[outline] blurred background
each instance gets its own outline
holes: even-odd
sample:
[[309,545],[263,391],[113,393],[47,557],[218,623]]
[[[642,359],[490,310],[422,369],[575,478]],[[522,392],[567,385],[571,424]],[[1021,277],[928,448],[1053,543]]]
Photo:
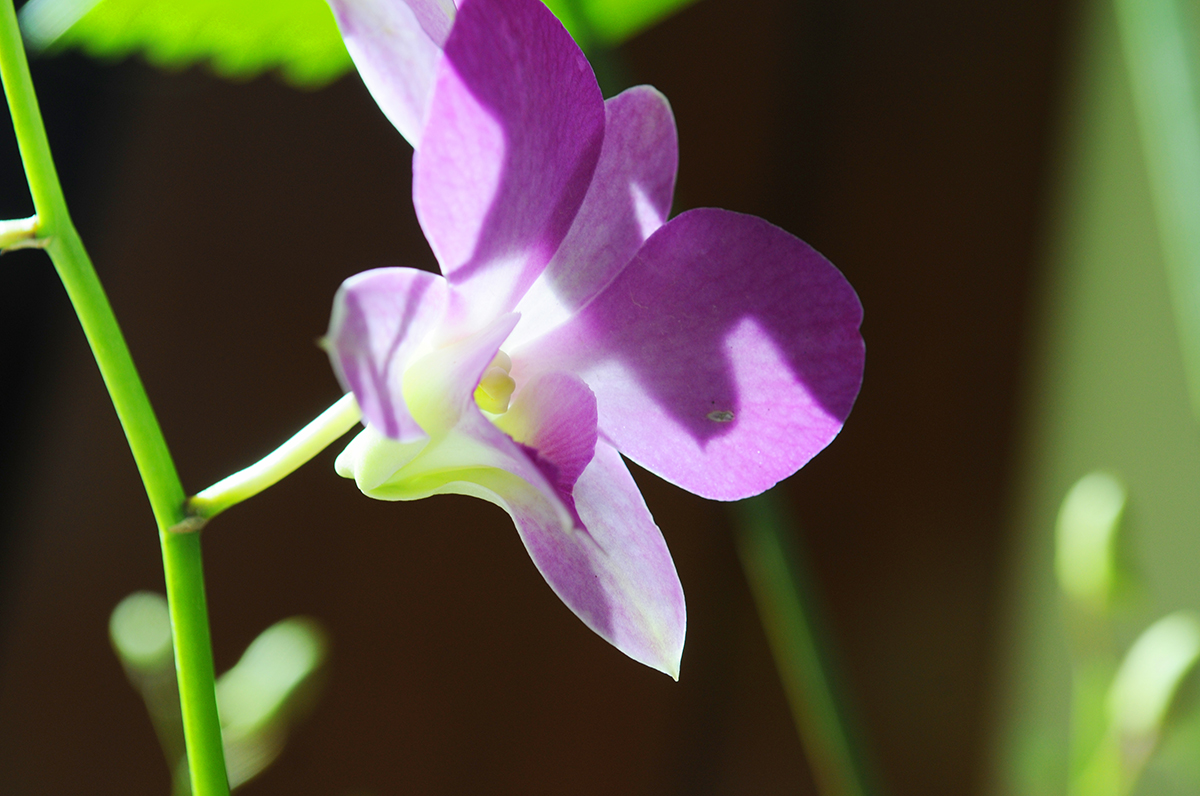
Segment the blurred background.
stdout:
[[[796,521],[795,541],[808,560],[840,686],[881,794],[1066,793],[1073,670],[1053,574],[1055,513],[1071,484],[1097,467],[1120,475],[1130,494],[1122,547],[1129,583],[1115,643],[1120,649],[1164,612],[1200,605],[1200,448],[1114,7],[1105,0],[1015,0],[1003,4],[867,0],[701,0],[602,55],[608,87],[651,82],[671,99],[681,135],[676,211],[710,205],[759,215],[805,239],[842,269],[865,305],[866,382],[842,436],[781,488]],[[397,505],[368,500],[331,471],[338,444],[283,482],[215,520],[205,532],[206,571],[217,671],[229,669],[260,631],[287,615],[310,615],[328,632],[332,658],[321,699],[274,766],[239,794],[539,793],[802,794],[817,792],[736,550],[728,511],[634,470],[672,551],[689,603],[688,639],[679,683],[632,662],[588,631],[547,589],[499,508],[458,496]],[[189,493],[266,454],[341,394],[316,340],[325,330],[334,290],[348,275],[383,264],[436,267],[410,206],[410,151],[352,73],[319,90],[297,90],[273,75],[229,83],[201,67],[162,73],[137,58],[104,62],[73,53],[33,61],[34,78],[71,207],[120,319]],[[163,589],[158,539],[132,460],[81,333],[45,255],[23,250],[0,258],[3,385],[0,395],[0,789],[14,793],[167,793],[171,782],[152,726],[108,643],[108,614],[130,591]],[[1183,695],[1179,754],[1152,761],[1138,793],[1197,792]],[[0,218],[32,212],[8,122],[0,120]]]

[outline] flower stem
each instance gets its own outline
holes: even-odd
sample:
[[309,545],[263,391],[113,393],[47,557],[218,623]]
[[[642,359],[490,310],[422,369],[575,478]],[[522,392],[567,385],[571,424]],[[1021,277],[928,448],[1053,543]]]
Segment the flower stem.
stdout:
[[202,519],[208,519],[277,483],[344,434],[361,419],[361,412],[352,393],[347,393],[277,449],[259,461],[203,490],[188,500],[189,513]]
[[7,250],[21,248],[41,247],[44,243],[38,238],[39,224],[38,216],[34,215],[28,218],[0,221],[0,252]]
[[839,705],[829,663],[822,651],[820,624],[808,583],[812,580],[789,536],[786,510],[773,491],[732,505],[738,551],[814,777],[821,796],[865,796],[870,793],[867,774],[854,748],[844,709]]
[[169,530],[184,520],[184,493],[172,459],[108,300],[67,210],[36,99],[12,0],[0,0],[0,71],[37,217],[36,234],[51,258],[80,321],[127,438],[159,527],[193,793],[197,796],[226,796],[228,788],[217,708],[199,540],[196,534],[178,534]]

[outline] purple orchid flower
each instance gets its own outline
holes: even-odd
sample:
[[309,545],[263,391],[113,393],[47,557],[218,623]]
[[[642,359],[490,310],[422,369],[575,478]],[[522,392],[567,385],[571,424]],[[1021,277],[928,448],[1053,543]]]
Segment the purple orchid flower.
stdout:
[[860,301],[839,271],[803,241],[761,219],[719,209],[692,209],[667,222],[677,165],[676,130],[666,98],[643,85],[604,102],[589,64],[563,26],[536,0],[330,0],[351,53],[372,95],[414,148],[414,205],[443,276],[401,267],[366,271],[347,280],[337,293],[327,340],[335,371],[361,407],[366,428],[337,459],[337,470],[374,498],[405,501],[439,493],[475,494],[509,512],[532,559],[555,592],[589,627],[631,657],[677,678],[686,625],[683,593],[669,551],[620,455],[707,499],[735,500],[759,493],[799,469],[837,435],[857,396],[864,362]]

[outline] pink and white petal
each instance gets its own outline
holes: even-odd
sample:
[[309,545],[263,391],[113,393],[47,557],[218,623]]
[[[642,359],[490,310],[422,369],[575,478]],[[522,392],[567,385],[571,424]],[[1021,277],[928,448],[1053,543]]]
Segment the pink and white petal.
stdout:
[[[564,326],[512,355],[515,361],[546,370],[572,370],[580,374],[596,394],[601,435],[630,458],[669,481],[706,498],[734,501],[763,491],[803,466],[836,436],[854,404],[863,377],[864,349],[859,329],[863,311],[856,295],[839,270],[803,241],[761,219],[723,210],[699,209],[677,216],[651,236],[628,267],[592,302]],[[514,378],[527,377],[514,367]]]
[[604,142],[591,185],[572,226],[553,258],[516,308],[523,315],[510,343],[514,347],[563,323],[593,297],[624,268],[649,236],[665,222],[670,211],[678,162],[677,134],[673,115],[666,97],[651,86],[637,86],[607,100]]
[[[686,626],[686,611],[683,593],[670,553],[631,476],[615,449],[601,442],[575,486],[575,501],[586,528],[563,531],[540,493],[510,474],[494,470],[473,482],[474,494],[496,503],[510,513],[530,557],[554,592],[588,627],[633,659],[678,679]],[[454,491],[468,492],[464,484]]]
[[345,389],[353,392],[362,410],[365,421],[390,438],[409,443],[426,435],[413,418],[403,398],[404,373],[425,337],[444,317],[449,291],[444,279],[438,275],[407,268],[382,268],[359,273],[343,282],[336,294],[325,344],[337,377]]
[[432,93],[437,64],[454,19],[455,7],[452,0],[329,0],[348,51],[368,89],[386,116],[414,148],[418,147]]
[[[577,509],[586,529],[586,539],[573,540],[587,561],[586,568],[567,564],[577,556],[552,557],[553,539],[540,542],[549,549],[534,556],[547,580],[551,579],[552,562],[557,562],[557,571],[551,584],[564,600],[588,625],[632,658],[678,679],[686,628],[686,611],[682,587],[666,544],[624,462],[614,447],[600,440],[592,460],[575,485],[574,496]],[[583,581],[589,571],[595,578],[595,587],[605,596],[601,601],[585,599],[591,585]],[[568,600],[565,594],[579,594]]]
[[449,36],[456,14],[459,0],[404,0],[411,9],[425,32],[439,47],[443,47]]
[[447,278],[468,300],[461,322],[469,318],[493,318],[512,309],[557,250],[579,208],[591,180],[604,135],[604,105],[594,75],[581,51],[551,12],[539,0],[463,0],[438,69],[428,120],[414,162],[414,202],[420,222]]
[[596,398],[585,383],[573,374],[556,372],[540,374],[518,390],[508,411],[494,420],[495,424],[522,447],[550,484],[555,487],[561,500],[574,512],[572,491],[580,475],[591,461],[597,438]]
[[575,484],[574,500],[586,528],[564,522],[563,506],[550,494],[505,466],[495,466],[508,457],[498,447],[491,465],[455,466],[455,452],[467,450],[462,441],[432,441],[429,447],[391,481],[366,494],[383,499],[410,500],[445,493],[475,496],[497,504],[511,515],[528,553],[554,592],[586,625],[630,657],[677,679],[686,626],[686,613],[682,589],[667,547],[616,449],[600,441],[594,456]]

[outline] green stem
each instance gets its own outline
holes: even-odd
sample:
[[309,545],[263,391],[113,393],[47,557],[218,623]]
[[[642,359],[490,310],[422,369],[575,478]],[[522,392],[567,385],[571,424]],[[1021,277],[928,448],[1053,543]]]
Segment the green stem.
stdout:
[[205,520],[244,500],[257,494],[281,480],[344,434],[361,419],[361,412],[352,393],[347,393],[285,443],[258,462],[224,479],[200,492],[188,501],[188,509],[195,516]]
[[196,534],[179,534],[169,530],[185,520],[183,489],[159,426],[114,315],[89,258],[69,216],[38,107],[12,2],[0,1],[0,71],[38,220],[37,232],[51,258],[77,314],[126,435],[159,528],[193,791],[196,796],[224,796],[228,790],[217,707],[199,541]]
[[820,625],[808,584],[811,579],[789,536],[785,510],[776,494],[771,492],[733,504],[739,554],[818,789],[822,796],[865,796],[870,793],[868,777],[854,748],[843,709],[839,706],[830,668],[822,652]]

